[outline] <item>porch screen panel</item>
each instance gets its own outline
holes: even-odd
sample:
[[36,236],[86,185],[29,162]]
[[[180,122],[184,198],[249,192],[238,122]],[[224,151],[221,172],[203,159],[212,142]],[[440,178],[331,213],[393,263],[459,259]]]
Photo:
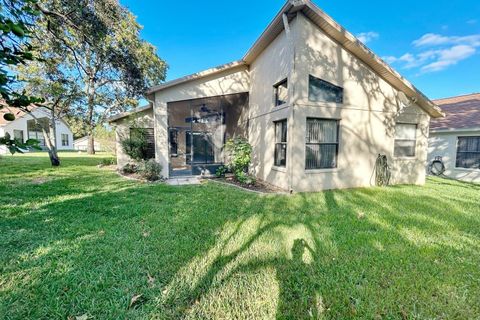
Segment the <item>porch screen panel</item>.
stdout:
[[317,169],[337,168],[338,140],[338,120],[321,119],[307,118],[306,141],[306,151],[305,166],[306,170]]

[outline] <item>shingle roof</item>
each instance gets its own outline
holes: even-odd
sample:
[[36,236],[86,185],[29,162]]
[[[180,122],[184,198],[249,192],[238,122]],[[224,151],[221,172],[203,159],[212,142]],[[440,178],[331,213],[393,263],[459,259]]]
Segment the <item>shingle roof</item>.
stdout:
[[446,115],[444,118],[432,119],[430,126],[431,130],[450,130],[474,128],[480,128],[480,93],[474,93],[472,94],[435,100],[434,101],[444,112]]

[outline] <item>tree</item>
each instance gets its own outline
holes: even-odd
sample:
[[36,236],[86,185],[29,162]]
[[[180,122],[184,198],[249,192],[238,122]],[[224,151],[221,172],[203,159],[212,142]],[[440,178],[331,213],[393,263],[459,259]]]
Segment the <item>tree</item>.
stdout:
[[[2,112],[4,120],[11,121],[15,120],[15,115],[9,111],[8,107],[15,107],[20,109],[25,112],[30,112],[29,107],[34,103],[38,103],[43,101],[43,99],[27,95],[19,87],[19,83],[12,71],[11,67],[27,63],[36,59],[33,53],[33,48],[29,41],[32,27],[40,12],[35,9],[35,0],[0,0],[0,95],[1,97],[0,110],[7,108],[7,112]],[[38,148],[38,141],[30,139],[24,143],[11,138],[7,133],[4,137],[0,137],[0,145],[5,145],[12,154],[30,148]]]
[[95,153],[94,146],[94,130],[96,126],[103,123],[109,115],[115,112],[124,111],[135,106],[147,88],[164,80],[167,67],[166,63],[159,58],[154,47],[140,38],[141,26],[136,22],[135,17],[115,0],[44,0],[39,6],[40,10],[49,17],[41,24],[47,32],[48,37],[42,37],[42,49],[51,54],[55,53],[63,57],[61,70],[74,80],[85,96],[85,102],[75,104],[73,111],[77,116],[81,115],[87,127],[87,133],[89,137],[88,150],[90,154]]
[[81,90],[77,87],[76,82],[67,77],[65,72],[62,72],[59,57],[49,55],[40,60],[31,62],[27,65],[20,66],[15,69],[18,76],[19,80],[25,83],[24,90],[29,94],[42,97],[43,102],[36,105],[49,110],[49,118],[48,125],[42,126],[38,119],[31,113],[39,128],[41,128],[44,136],[49,156],[52,166],[60,166],[60,161],[57,150],[57,129],[56,125],[58,121],[68,114],[71,105],[77,101],[81,100]]

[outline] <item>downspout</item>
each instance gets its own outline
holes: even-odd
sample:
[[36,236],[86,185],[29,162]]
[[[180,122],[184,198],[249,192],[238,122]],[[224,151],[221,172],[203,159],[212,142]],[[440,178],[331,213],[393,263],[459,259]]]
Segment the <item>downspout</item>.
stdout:
[[291,31],[288,19],[287,13],[285,11],[282,15],[283,22],[286,34],[287,39],[287,43],[291,52],[289,56],[293,59],[289,77],[290,86],[290,92],[289,97],[291,109],[292,110],[289,121],[287,121],[288,129],[288,135],[287,139],[288,143],[287,158],[287,178],[288,190],[291,194],[293,191],[292,187],[293,185],[293,167],[292,163],[293,149],[292,137],[294,137],[294,106],[292,102],[295,92],[296,73],[295,72],[295,58],[296,54],[294,41],[294,37],[292,37]]

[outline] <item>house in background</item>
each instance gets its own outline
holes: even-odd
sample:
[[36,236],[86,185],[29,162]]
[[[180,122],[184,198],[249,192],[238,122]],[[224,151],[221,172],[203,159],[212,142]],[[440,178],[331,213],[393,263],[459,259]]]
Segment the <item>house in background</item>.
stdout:
[[116,127],[118,165],[123,166],[130,160],[122,151],[118,141],[142,129],[150,135],[152,155],[163,167],[164,177],[187,175],[213,174],[225,159],[224,146],[226,139],[237,136],[246,136],[253,148],[252,172],[260,179],[283,189],[295,191],[315,191],[327,189],[371,186],[378,154],[387,155],[392,171],[392,183],[424,184],[430,119],[444,115],[437,106],[351,34],[309,0],[292,0],[287,2],[252,47],[241,60],[165,83],[150,89],[146,95],[151,105],[111,118],[110,122]]
[[[88,147],[88,136],[86,136],[77,139],[73,141],[74,150],[79,151],[87,151]],[[94,142],[94,147],[95,151],[99,151],[99,152],[103,151],[102,147],[100,142],[95,139]]]
[[[6,107],[0,110],[0,136],[4,136],[7,132],[12,137],[24,142],[29,139],[35,139],[39,141],[39,144],[42,149],[46,149],[45,138],[42,131],[42,126],[48,128],[49,119],[51,118],[50,111],[44,108],[38,107],[33,109],[30,113],[26,113],[19,109],[10,107]],[[62,120],[58,120],[56,124],[56,128],[57,150],[73,150],[73,135],[68,125]],[[6,113],[13,113],[16,118],[14,121],[6,121],[2,115]],[[0,154],[8,154],[9,152],[5,146],[0,146]],[[39,121],[37,123],[34,117]]]
[[429,149],[429,162],[431,162],[437,157],[441,157],[446,169],[444,173],[448,177],[461,180],[480,183],[480,93],[467,95],[448,98],[434,101],[442,108],[447,117],[432,120],[430,128]]

